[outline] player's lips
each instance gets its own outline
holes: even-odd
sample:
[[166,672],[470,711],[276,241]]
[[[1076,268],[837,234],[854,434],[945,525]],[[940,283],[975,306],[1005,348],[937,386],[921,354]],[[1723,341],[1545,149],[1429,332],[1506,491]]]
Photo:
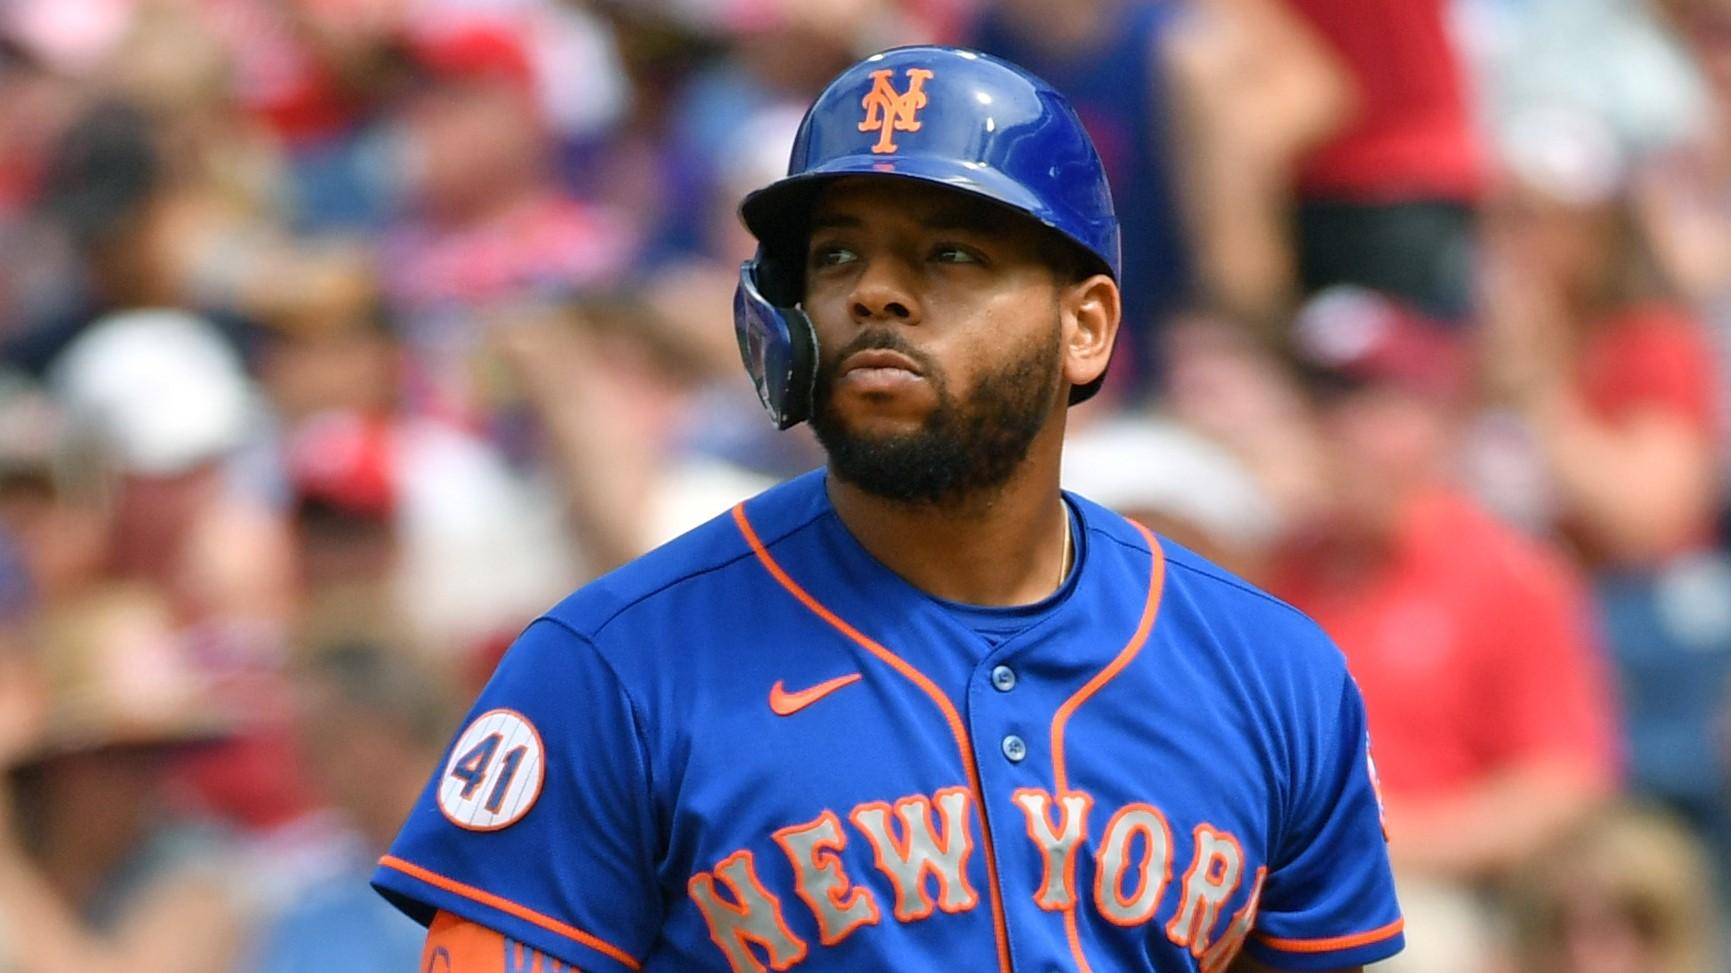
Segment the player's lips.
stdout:
[[867,349],[854,353],[844,360],[840,370],[843,375],[856,370],[867,369],[896,369],[912,373],[917,376],[922,374],[918,365],[902,353],[886,349]]
[[850,385],[861,391],[890,391],[898,387],[924,380],[923,373],[912,359],[898,352],[884,349],[869,349],[857,352],[844,359],[839,370],[838,384]]

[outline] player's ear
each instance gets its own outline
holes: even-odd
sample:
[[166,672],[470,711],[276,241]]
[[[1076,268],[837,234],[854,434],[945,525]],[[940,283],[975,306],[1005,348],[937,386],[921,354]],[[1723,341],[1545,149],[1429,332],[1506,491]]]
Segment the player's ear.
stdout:
[[1059,304],[1063,327],[1064,357],[1064,375],[1071,386],[1082,386],[1091,383],[1103,374],[1109,361],[1120,323],[1121,311],[1120,291],[1115,281],[1107,274],[1096,274],[1065,286],[1061,292]]

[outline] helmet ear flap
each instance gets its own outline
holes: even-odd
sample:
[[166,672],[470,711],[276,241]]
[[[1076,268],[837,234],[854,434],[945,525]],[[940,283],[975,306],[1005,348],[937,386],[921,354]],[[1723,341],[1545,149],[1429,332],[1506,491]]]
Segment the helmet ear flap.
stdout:
[[810,417],[815,384],[818,354],[816,332],[808,316],[788,294],[773,266],[760,248],[758,255],[742,264],[734,301],[734,323],[741,356],[761,401],[778,429],[786,429]]

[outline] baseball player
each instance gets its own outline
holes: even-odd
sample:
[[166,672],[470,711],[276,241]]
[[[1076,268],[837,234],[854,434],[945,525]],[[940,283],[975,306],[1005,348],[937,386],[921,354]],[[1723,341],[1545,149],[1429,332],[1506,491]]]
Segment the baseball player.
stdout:
[[741,215],[762,246],[743,267],[734,309],[743,356],[769,413],[781,427],[810,419],[830,463],[779,486],[574,594],[529,626],[507,654],[374,879],[381,892],[429,928],[423,973],[867,971],[1167,971],[1356,970],[1402,947],[1360,697],[1338,653],[1304,616],[1058,485],[1066,406],[1100,387],[1119,322],[1119,236],[1100,159],[1064,98],[1017,67],[967,50],[913,46],[869,56],[820,93],[798,132],[787,178],[746,197]]

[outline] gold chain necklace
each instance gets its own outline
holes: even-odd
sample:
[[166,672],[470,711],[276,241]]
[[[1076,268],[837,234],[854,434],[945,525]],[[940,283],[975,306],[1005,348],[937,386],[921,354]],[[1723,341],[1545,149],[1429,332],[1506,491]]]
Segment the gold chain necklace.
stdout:
[[1072,544],[1072,535],[1071,518],[1067,508],[1064,512],[1064,532],[1063,551],[1060,563],[1060,571],[1054,593],[1063,587],[1071,568]]

